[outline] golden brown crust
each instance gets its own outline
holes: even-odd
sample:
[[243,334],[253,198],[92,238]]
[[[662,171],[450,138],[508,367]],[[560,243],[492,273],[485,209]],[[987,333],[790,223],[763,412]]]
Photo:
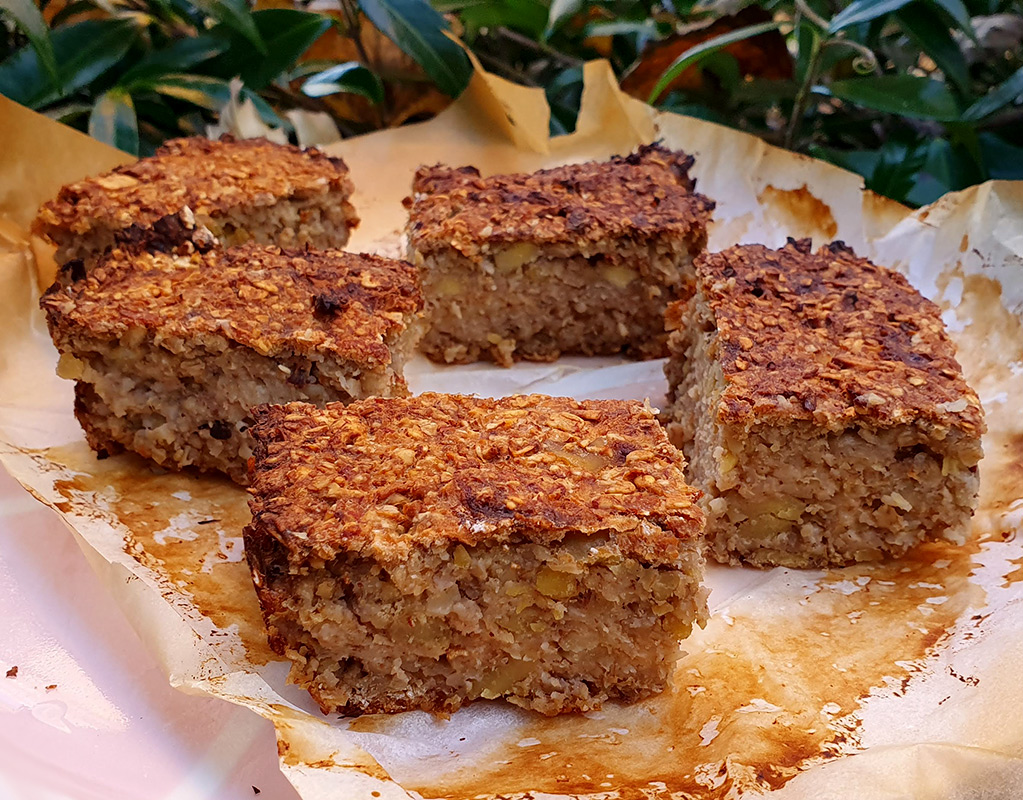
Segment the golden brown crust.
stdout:
[[391,363],[390,341],[405,329],[423,305],[417,273],[411,264],[371,255],[352,254],[334,250],[290,251],[271,246],[245,245],[238,247],[180,254],[115,251],[106,257],[87,276],[65,288],[55,284],[40,301],[54,335],[76,331],[103,339],[122,339],[140,328],[164,342],[196,342],[221,339],[256,350],[262,355],[326,353],[368,368]]
[[426,394],[410,398],[365,400],[348,405],[328,404],[323,410],[302,402],[256,409],[255,454],[250,467],[253,521],[247,533],[262,549],[297,563],[355,553],[384,562],[399,560],[412,549],[527,538],[554,542],[572,530],[588,534],[609,530],[624,553],[652,563],[672,563],[682,543],[699,537],[704,517],[695,504],[699,493],[683,482],[681,454],[672,447],[650,411],[636,402],[575,400],[534,395],[493,400],[454,395]]
[[[761,245],[734,246],[720,253],[706,254],[696,261],[697,285],[713,312],[717,333],[716,352],[726,383],[717,408],[717,418],[724,423],[782,425],[802,419],[834,430],[854,422],[882,428],[913,422],[939,431],[953,429],[975,437],[983,432],[983,414],[977,395],[966,383],[937,306],[920,295],[902,275],[859,257],[842,242],[834,242],[811,253],[810,240],[790,241],[782,250],[771,250]],[[683,300],[668,310],[668,325],[678,327]]]
[[300,199],[331,191],[352,192],[346,164],[314,148],[302,149],[289,145],[279,145],[263,139],[240,139],[227,136],[215,141],[199,137],[170,140],[151,157],[63,187],[56,198],[42,206],[33,225],[33,233],[45,236],[54,228],[83,234],[99,226],[117,230],[135,225],[145,227],[188,206],[195,215],[216,217],[233,208],[272,205],[284,198]]
[[414,178],[409,227],[410,245],[423,255],[452,247],[471,259],[480,257],[490,244],[524,242],[539,244],[572,243],[583,249],[623,237],[641,240],[657,236],[681,236],[691,243],[690,253],[701,250],[714,202],[694,191],[695,181],[688,176],[693,157],[654,144],[639,148],[635,153],[606,161],[563,166],[527,174],[513,174],[482,177],[474,167],[421,167]]

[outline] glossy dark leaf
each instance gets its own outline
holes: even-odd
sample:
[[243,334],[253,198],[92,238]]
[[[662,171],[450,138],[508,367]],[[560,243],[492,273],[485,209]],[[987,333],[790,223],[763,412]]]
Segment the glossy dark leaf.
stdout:
[[662,34],[662,27],[653,18],[643,20],[621,20],[589,23],[583,29],[583,38],[634,34],[638,34],[647,38],[654,38]]
[[184,74],[166,74],[145,85],[146,89],[168,97],[179,99],[211,111],[218,111],[229,102],[231,95],[229,82],[208,76]]
[[925,164],[928,153],[928,144],[924,142],[904,142],[890,139],[878,152],[878,160],[866,184],[868,189],[882,195],[900,200],[905,198],[913,188],[918,174]]
[[813,24],[803,22],[796,32],[796,38],[798,45],[798,51],[795,61],[795,77],[798,82],[802,83],[805,79],[815,48],[819,47],[825,35]]
[[581,10],[583,4],[582,0],[552,0],[545,30],[545,38],[548,38],[555,29],[572,17]]
[[55,29],[63,25],[68,21],[76,16],[85,12],[97,9],[97,3],[92,0],[74,0],[63,7],[50,19],[50,28]]
[[983,119],[1023,96],[1023,68],[1020,68],[1006,80],[970,106],[962,115],[963,121],[975,121]]
[[353,93],[365,97],[374,103],[382,103],[384,96],[383,86],[377,75],[358,62],[346,62],[329,68],[310,77],[302,86],[302,92],[311,97],[321,97],[341,93]]
[[66,124],[80,117],[91,113],[93,107],[91,104],[75,101],[71,101],[49,106],[46,110],[42,112],[45,116]]
[[992,179],[1005,180],[1023,180],[1023,148],[1009,143],[994,133],[984,132],[978,136],[981,151],[989,174]]
[[912,0],[856,0],[847,6],[830,21],[829,28],[829,33],[835,33],[846,28],[876,19],[898,10],[907,5]]
[[570,67],[559,72],[545,87],[545,93],[551,113],[549,129],[552,136],[563,135],[572,132],[575,128],[580,105],[583,86],[583,76],[581,67]]
[[167,73],[178,73],[189,70],[198,64],[213,59],[228,49],[229,42],[228,38],[209,33],[179,39],[163,49],[151,51],[120,77],[119,85],[130,88],[136,82],[149,81]]
[[228,34],[231,40],[230,49],[212,63],[209,71],[225,79],[240,76],[247,87],[258,91],[266,87],[289,69],[317,38],[330,27],[331,19],[322,15],[290,9],[269,9],[255,12],[252,16],[264,41],[269,49],[268,56],[258,56],[246,41],[235,34]]
[[961,31],[972,40],[976,42],[976,34],[972,24],[971,14],[962,0],[927,0],[933,6],[942,9],[954,22],[957,27]]
[[57,89],[47,78],[36,53],[31,47],[25,47],[0,63],[0,93],[15,101],[32,108],[41,108],[88,85],[120,61],[137,38],[138,29],[133,21],[121,19],[99,19],[84,21],[63,27],[53,32],[51,37],[61,78],[62,91]]
[[291,122],[285,117],[280,116],[258,93],[253,91],[247,87],[243,86],[239,94],[241,101],[247,100],[251,101],[257,113],[262,121],[267,125],[271,127],[284,129],[287,132],[292,132],[294,128]]
[[970,90],[970,78],[967,64],[959,46],[940,17],[934,14],[933,9],[920,2],[915,2],[900,10],[896,16],[903,29],[921,50],[929,56],[948,79],[954,83],[965,95]]
[[278,80],[289,83],[292,81],[302,79],[323,71],[337,64],[336,60],[324,59],[309,59],[296,64],[289,69],[284,71],[278,76]]
[[726,51],[718,51],[707,56],[701,63],[701,68],[705,71],[710,73],[716,77],[721,87],[730,98],[742,83],[743,79],[737,59]]
[[448,23],[424,0],[359,0],[359,6],[373,24],[402,50],[420,65],[441,91],[451,96],[457,96],[467,86],[472,71],[470,63],[462,48],[447,35]]
[[470,7],[461,13],[460,18],[468,36],[474,37],[481,28],[491,28],[505,27],[518,31],[538,40],[544,35],[548,20],[548,7],[539,0],[497,0]]
[[33,0],[0,0],[0,10],[6,11],[27,37],[49,79],[58,89],[61,80],[49,29],[39,8]]
[[706,40],[682,53],[662,74],[646,101],[653,104],[670,84],[686,69],[712,53],[716,52],[731,44],[742,41],[772,30],[776,30],[787,23],[778,21],[770,21],[736,29]]
[[258,29],[247,0],[193,0],[193,4],[214,19],[220,22],[246,39],[262,54],[268,54],[268,47]]
[[673,92],[668,95],[664,103],[660,106],[661,110],[708,121],[728,126],[729,121],[718,111],[701,104],[687,102],[679,92]]
[[436,0],[430,4],[439,13],[444,14],[464,11],[464,10],[490,4],[492,0]]
[[957,101],[946,84],[934,79],[909,75],[882,75],[834,81],[826,88],[832,95],[846,102],[888,113],[914,118],[944,121],[951,121],[958,118],[959,112]]
[[756,105],[765,105],[779,102],[780,101],[792,101],[798,92],[798,84],[792,80],[781,80],[755,78],[748,80],[744,80],[737,85],[731,97],[734,102]]
[[112,90],[103,94],[96,102],[89,117],[88,132],[94,138],[132,155],[139,155],[139,137],[137,116],[131,96],[122,90]]

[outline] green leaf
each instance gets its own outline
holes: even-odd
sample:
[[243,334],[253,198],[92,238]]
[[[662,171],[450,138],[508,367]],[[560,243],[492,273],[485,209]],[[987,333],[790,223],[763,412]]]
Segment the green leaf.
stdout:
[[678,92],[671,92],[660,107],[661,110],[725,125],[735,125],[732,121],[724,117],[719,111],[698,103],[686,102],[684,97]]
[[251,43],[259,53],[266,55],[268,51],[268,47],[260,33],[248,4],[247,0],[193,0],[193,4],[199,8],[211,17],[239,34]]
[[711,38],[687,50],[678,56],[662,74],[647,100],[651,105],[655,102],[674,79],[688,68],[710,54],[730,45],[779,28],[787,23],[783,21],[771,21],[744,27]]
[[958,103],[946,84],[938,80],[908,75],[884,75],[834,81],[827,87],[816,88],[847,102],[884,112],[913,118],[943,121],[953,121],[959,117]]
[[240,91],[239,95],[239,99],[243,101],[247,99],[251,101],[257,112],[261,120],[270,127],[281,128],[290,134],[294,129],[292,123],[286,118],[279,115],[258,93],[253,91],[247,87],[243,86]]
[[994,113],[1023,95],[1023,68],[1020,68],[1007,79],[992,90],[986,95],[975,102],[962,114],[963,121],[978,121]]
[[261,34],[269,49],[269,56],[247,66],[239,73],[248,88],[258,91],[271,83],[283,72],[294,64],[298,59],[331,25],[331,18],[318,14],[289,9],[268,9],[252,14]]
[[451,96],[456,96],[467,86],[471,73],[471,67],[467,57],[460,46],[446,35],[447,23],[425,0],[359,0],[359,6],[373,24],[402,50],[420,65],[441,91]]
[[320,97],[340,93],[353,93],[365,97],[374,103],[382,103],[384,96],[383,86],[377,75],[358,62],[352,61],[339,64],[310,77],[302,86],[302,92],[311,97]]
[[291,68],[283,72],[278,76],[278,80],[288,83],[299,79],[306,78],[336,65],[338,61],[327,59],[309,59],[296,64]]
[[228,103],[231,97],[230,84],[226,81],[208,76],[185,74],[165,74],[152,82],[145,84],[144,88],[168,97],[172,97],[212,111],[219,111]]
[[[798,50],[795,62],[795,79],[800,84],[804,83],[812,61],[816,58],[817,52],[822,46],[826,38],[816,25],[803,21],[796,32],[796,38]],[[821,70],[817,69],[819,75]]]
[[269,49],[268,55],[262,57],[253,52],[247,41],[235,34],[225,32],[231,38],[230,48],[212,64],[209,71],[224,78],[239,76],[247,86],[257,91],[263,89],[292,67],[298,59],[331,25],[331,19],[323,15],[290,9],[269,9],[255,12],[252,16],[263,40]]
[[1018,180],[1023,179],[1023,148],[1009,143],[993,132],[981,132],[978,137],[984,160],[991,178],[1001,180]]
[[545,93],[551,112],[549,130],[552,136],[563,135],[573,131],[577,121],[583,87],[583,72],[581,67],[569,67],[559,72],[545,87]]
[[657,22],[651,19],[632,21],[622,20],[589,23],[583,28],[582,38],[635,34],[643,35],[650,38],[659,36],[662,32]]
[[873,20],[900,9],[912,0],[856,0],[847,6],[832,19],[829,25],[829,33],[833,34],[848,27]]
[[24,47],[0,63],[0,93],[15,101],[34,109],[39,109],[88,85],[120,61],[137,38],[139,30],[133,21],[120,19],[87,20],[60,28],[53,33],[51,38],[61,79],[61,89],[57,89],[44,75],[38,56],[30,47]]
[[33,0],[0,0],[0,8],[10,14],[19,28],[24,32],[50,80],[59,89],[61,78],[59,72],[49,29],[38,7]]
[[435,10],[442,14],[460,12],[466,9],[491,4],[491,0],[435,0],[430,4]]
[[961,0],[928,0],[929,3],[943,10],[955,23],[961,31],[973,41],[977,41],[976,34],[972,24],[971,14],[965,5]]
[[56,29],[69,20],[82,13],[97,9],[97,3],[92,0],[73,0],[58,11],[51,19],[49,25],[50,29]]
[[707,56],[701,63],[701,69],[711,74],[717,78],[723,90],[729,97],[733,96],[735,91],[743,83],[743,77],[737,60],[728,52],[718,51]]
[[139,151],[139,137],[137,116],[130,94],[121,90],[115,89],[104,93],[96,102],[89,117],[88,130],[90,136],[125,152],[137,156]]
[[922,51],[928,55],[942,71],[947,79],[951,81],[966,95],[970,89],[970,78],[967,64],[960,48],[953,38],[944,22],[922,3],[914,2],[899,11],[896,16],[903,29]]
[[498,0],[467,8],[460,14],[460,19],[469,38],[474,37],[481,28],[507,27],[526,34],[537,41],[543,38],[548,20],[548,7],[539,0]]
[[799,86],[794,80],[786,80],[754,78],[740,82],[731,94],[731,100],[735,103],[748,103],[760,108],[782,101],[792,101],[798,92]]
[[546,27],[544,33],[544,38],[548,39],[555,29],[574,15],[581,9],[583,4],[582,0],[553,0],[550,6]]
[[74,101],[70,101],[51,106],[41,113],[50,118],[60,122],[67,124],[71,121],[88,114],[92,112],[92,104]]
[[219,55],[229,48],[229,40],[211,33],[206,33],[193,37],[188,37],[176,40],[167,47],[150,52],[120,77],[119,84],[123,87],[131,87],[134,83],[153,79],[167,73],[180,73]]
[[889,140],[878,150],[879,158],[866,183],[867,188],[877,193],[900,201],[904,200],[914,186],[918,174],[926,162],[929,150],[929,143],[924,141],[911,143],[894,140]]

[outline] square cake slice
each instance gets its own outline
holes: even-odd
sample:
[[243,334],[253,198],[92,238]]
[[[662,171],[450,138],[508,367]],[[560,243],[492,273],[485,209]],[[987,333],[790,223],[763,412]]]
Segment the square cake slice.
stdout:
[[697,260],[696,295],[669,308],[671,358],[666,366],[670,404],[664,414],[670,439],[685,451],[693,483],[705,493],[708,552],[719,561],[760,566],[819,567],[895,557],[928,538],[963,542],[976,501],[984,417],[977,395],[966,383],[936,306],[918,293],[903,276],[860,257],[839,241],[811,253],[810,240],[792,241],[779,251],[758,245],[738,246]]
[[244,483],[250,450],[250,408],[263,403],[350,401],[373,395],[406,395],[402,366],[420,334],[421,295],[415,268],[405,262],[332,250],[289,251],[270,246],[246,245],[182,253],[111,253],[85,277],[64,288],[55,283],[40,301],[60,357],[58,375],[76,380],[76,414],[92,447],[103,454],[129,449],[167,468],[195,467],[222,472]]
[[562,354],[607,355],[623,352],[639,359],[666,356],[665,308],[692,279],[691,259],[704,249],[713,202],[694,192],[690,156],[651,144],[628,156],[522,174],[481,177],[476,168],[423,167],[415,175],[407,234],[411,258],[422,269],[429,327],[420,349],[435,362],[460,363],[488,359],[506,366],[519,359],[550,361]]
[[166,250],[176,244],[175,235],[189,238],[192,230],[205,228],[227,246],[251,242],[289,247],[341,248],[347,243],[350,230],[359,223],[349,199],[353,189],[345,163],[314,148],[302,149],[258,139],[237,140],[228,135],[216,141],[198,137],[168,141],[152,156],[61,188],[58,197],[42,206],[33,225],[33,232],[57,245],[56,260],[61,272],[57,279],[67,283],[71,271],[86,273],[106,251],[140,244]]
[[608,698],[634,699],[662,690],[680,653],[679,644],[705,616],[700,533],[704,516],[695,504],[697,493],[684,483],[681,458],[649,410],[637,403],[528,396],[491,400],[455,395],[426,394],[404,399],[375,399],[320,409],[300,402],[257,410],[251,496],[252,522],[245,532],[246,550],[274,650],[292,660],[291,680],[307,689],[324,711],[354,714],[413,710],[452,711],[473,700],[501,698],[548,715],[597,708]]

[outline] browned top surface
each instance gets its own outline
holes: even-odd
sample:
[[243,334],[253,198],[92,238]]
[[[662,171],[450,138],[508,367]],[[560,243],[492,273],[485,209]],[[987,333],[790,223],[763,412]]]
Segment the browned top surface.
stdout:
[[348,551],[385,561],[400,558],[412,547],[503,540],[519,535],[538,540],[558,539],[566,531],[611,531],[623,550],[650,562],[669,562],[677,556],[680,540],[691,540],[702,531],[703,516],[694,503],[699,493],[683,482],[681,454],[670,445],[651,412],[637,402],[575,400],[534,395],[492,400],[453,395],[425,394],[413,398],[364,400],[348,406],[333,403],[322,409],[303,403],[259,408],[252,430],[256,440],[251,503],[256,531],[278,538],[296,562],[313,555],[324,559]]
[[146,226],[187,206],[196,214],[213,216],[239,206],[267,206],[286,198],[299,198],[349,186],[348,170],[342,159],[330,157],[315,148],[302,149],[289,145],[278,145],[263,139],[235,140],[229,136],[213,141],[200,137],[170,140],[152,156],[117,168],[107,173],[64,186],[56,198],[42,207],[33,227],[35,233],[44,234],[49,227],[67,228],[79,234],[100,226],[117,229],[134,224]]
[[40,301],[53,329],[81,330],[88,336],[120,340],[133,329],[143,329],[167,342],[178,340],[200,343],[219,337],[265,354],[324,352],[368,367],[391,362],[387,339],[401,332],[422,303],[417,273],[410,263],[332,250],[285,251],[273,246],[246,245],[189,254],[157,253],[130,254],[116,250],[84,278],[64,288],[54,285]]
[[[954,428],[978,437],[984,426],[978,396],[966,383],[936,305],[921,296],[903,276],[860,257],[839,241],[811,253],[809,240],[791,241],[784,248],[772,251],[760,245],[740,246],[697,259],[697,282],[716,319],[719,360],[727,383],[718,407],[718,418],[727,422],[782,424],[794,420],[808,420],[837,429],[857,419],[882,427],[914,422],[940,429]],[[678,315],[678,308],[669,310],[669,320]]]
[[482,177],[474,167],[421,167],[414,178],[409,227],[410,243],[423,254],[452,246],[471,258],[479,253],[481,244],[527,241],[537,243],[595,243],[623,237],[641,238],[674,234],[701,243],[715,203],[693,191],[695,183],[688,175],[693,157],[651,144],[626,157],[615,157],[608,161],[564,166],[528,174],[513,174]]

